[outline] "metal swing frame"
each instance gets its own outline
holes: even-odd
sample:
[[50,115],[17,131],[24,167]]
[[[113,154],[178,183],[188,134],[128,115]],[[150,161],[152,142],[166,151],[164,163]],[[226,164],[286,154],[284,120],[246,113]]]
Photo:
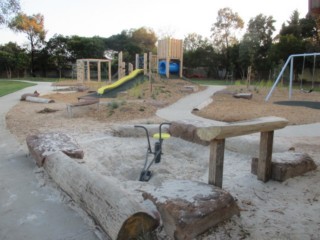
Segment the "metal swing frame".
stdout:
[[[292,95],[292,89],[294,74],[293,70],[294,66],[294,58],[299,57],[316,56],[320,56],[320,53],[306,53],[302,54],[294,54],[289,56],[287,60],[279,74],[272,87],[265,99],[266,103],[270,98],[272,94],[280,80],[284,73],[286,68],[289,64],[290,62],[290,77],[289,90],[289,94],[288,98],[291,99]],[[315,62],[314,63],[315,65]],[[314,82],[314,79],[313,80]]]

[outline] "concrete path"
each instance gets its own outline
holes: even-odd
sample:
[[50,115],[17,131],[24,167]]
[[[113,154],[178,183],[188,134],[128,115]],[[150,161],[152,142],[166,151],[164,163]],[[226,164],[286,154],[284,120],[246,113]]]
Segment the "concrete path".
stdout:
[[[158,110],[156,114],[160,117],[168,121],[175,121],[188,119],[205,122],[207,124],[211,124],[215,125],[219,124],[225,124],[227,123],[202,118],[192,114],[192,110],[195,108],[203,107],[207,104],[211,103],[210,99],[213,94],[218,91],[223,90],[226,86],[209,86],[206,90],[186,96],[175,103],[165,108]],[[320,119],[318,123],[310,124],[295,126],[288,126],[282,129],[275,131],[275,136],[288,137],[320,137]]]
[[24,89],[15,93],[0,97],[0,151],[1,155],[0,160],[0,240],[20,240],[24,239],[29,240],[94,240],[99,239],[95,233],[98,233],[94,227],[90,227],[80,215],[80,214],[69,207],[62,199],[61,194],[58,190],[43,179],[43,170],[36,167],[34,160],[27,156],[26,146],[20,145],[15,138],[6,128],[5,118],[6,114],[13,106],[19,102],[20,96],[24,93],[31,93],[35,90],[41,93],[52,91],[51,83],[40,83],[37,86]]
[[169,121],[175,121],[187,119],[199,121],[199,120],[207,122],[212,124],[216,124],[218,123],[223,124],[222,122],[214,121],[215,120],[204,119],[191,113],[194,108],[201,108],[206,106],[206,105],[211,103],[211,96],[216,92],[224,89],[226,86],[209,86],[206,90],[199,92],[191,94],[181,99],[175,103],[165,108],[161,109],[156,112],[157,116]]

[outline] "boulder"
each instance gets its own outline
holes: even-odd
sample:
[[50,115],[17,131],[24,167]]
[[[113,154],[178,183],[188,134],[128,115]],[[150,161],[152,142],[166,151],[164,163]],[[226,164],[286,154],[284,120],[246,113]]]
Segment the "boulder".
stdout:
[[[288,152],[282,153],[274,153],[272,157],[271,179],[282,182],[290,178],[302,175],[309,171],[315,170],[317,167],[312,158],[306,153]],[[257,173],[258,162],[258,158],[252,158],[251,173],[256,175]]]
[[187,180],[167,180],[158,187],[157,188],[143,189],[143,195],[144,199],[151,200],[156,206],[160,213],[164,228],[169,237],[173,239],[193,239],[200,234],[205,232],[217,224],[230,218],[235,214],[239,215],[239,209],[233,197],[227,192],[217,187],[200,182],[198,182]]
[[27,136],[26,141],[29,151],[33,158],[35,159],[37,166],[42,167],[47,156],[56,152],[60,151],[69,156],[73,158],[81,159],[84,157],[84,153],[78,144],[73,138],[66,134],[59,132],[53,132],[49,133],[43,133],[32,135]]

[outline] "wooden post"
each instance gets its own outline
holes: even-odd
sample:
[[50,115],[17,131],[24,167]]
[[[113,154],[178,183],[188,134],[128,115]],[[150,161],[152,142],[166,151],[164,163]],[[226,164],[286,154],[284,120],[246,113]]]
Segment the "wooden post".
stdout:
[[108,64],[108,75],[109,83],[111,83],[111,61],[109,61]]
[[101,63],[99,60],[97,63],[98,78],[98,82],[101,82]]
[[183,76],[183,42],[181,39],[181,45],[180,52],[181,50],[180,57],[180,68],[179,77],[182,78]]
[[128,65],[129,75],[133,70],[133,65],[134,64],[130,63]]
[[147,64],[147,60],[148,56],[147,53],[144,53],[144,64],[143,62],[144,75],[147,75],[147,68],[148,68]]
[[135,69],[139,69],[139,54],[136,54],[135,57]]
[[216,186],[222,188],[223,174],[224,153],[225,145],[225,139],[215,139],[210,142],[210,149],[209,170],[209,178],[208,183]]
[[149,78],[150,88],[150,92],[152,92],[152,52],[149,52]]
[[123,56],[122,51],[118,53],[118,80],[122,78],[123,77],[122,74],[122,66]]
[[90,61],[87,61],[87,79],[90,83],[91,80],[90,69]]
[[266,182],[270,179],[271,175],[271,166],[273,143],[273,139],[274,131],[270,131],[268,132],[261,132],[260,141],[260,151],[258,165],[257,175],[258,179],[264,182]]

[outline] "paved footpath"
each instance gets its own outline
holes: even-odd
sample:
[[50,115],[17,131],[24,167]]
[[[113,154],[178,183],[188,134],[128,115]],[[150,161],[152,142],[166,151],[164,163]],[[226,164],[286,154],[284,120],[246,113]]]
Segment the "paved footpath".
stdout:
[[99,239],[95,233],[95,228],[89,226],[76,210],[75,211],[65,203],[64,203],[58,190],[43,180],[42,170],[36,167],[35,163],[27,154],[26,146],[19,144],[15,138],[6,128],[5,118],[6,114],[13,106],[19,102],[20,96],[24,93],[31,93],[35,90],[41,93],[44,93],[53,90],[50,83],[39,83],[39,85],[27,88],[12,94],[0,97],[0,167],[0,240],[94,240]]
[[[158,110],[156,114],[160,117],[168,121],[175,121],[189,119],[194,120],[198,120],[212,125],[219,124],[227,124],[222,122],[202,118],[191,113],[194,108],[199,108],[199,106],[204,106],[210,103],[209,99],[211,99],[212,95],[216,92],[223,90],[226,86],[209,86],[206,90],[186,96],[175,103],[165,108]],[[283,129],[277,130],[275,132],[275,136],[288,137],[320,137],[320,119],[318,123],[292,126],[288,126]],[[296,113],[299,114],[299,112]]]

